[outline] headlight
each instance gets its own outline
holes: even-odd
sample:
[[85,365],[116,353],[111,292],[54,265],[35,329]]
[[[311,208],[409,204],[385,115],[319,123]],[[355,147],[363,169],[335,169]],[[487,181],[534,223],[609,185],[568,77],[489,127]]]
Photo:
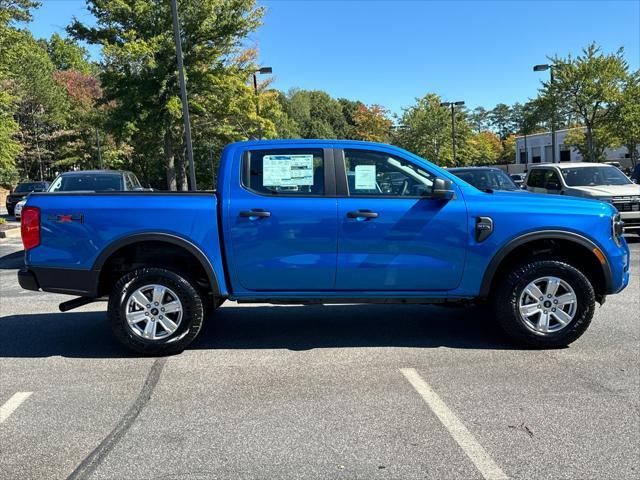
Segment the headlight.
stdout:
[[621,242],[620,240],[623,234],[624,226],[624,222],[622,221],[619,213],[612,216],[612,237],[617,245],[620,246]]

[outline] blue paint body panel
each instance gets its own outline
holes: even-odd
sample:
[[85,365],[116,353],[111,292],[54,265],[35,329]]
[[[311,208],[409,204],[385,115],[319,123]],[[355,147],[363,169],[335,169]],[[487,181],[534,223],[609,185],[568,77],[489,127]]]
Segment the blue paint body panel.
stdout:
[[[41,244],[25,253],[27,266],[91,270],[101,252],[117,241],[139,233],[165,233],[180,237],[203,253],[212,265],[221,295],[234,299],[300,298],[304,299],[412,297],[421,298],[472,298],[479,296],[483,279],[492,261],[509,242],[529,233],[551,230],[578,234],[598,247],[606,258],[611,274],[610,294],[622,290],[628,282],[629,250],[623,238],[618,246],[612,236],[611,219],[616,210],[607,203],[571,197],[503,192],[487,193],[481,192],[450,173],[402,149],[376,143],[329,140],[242,141],[225,147],[220,164],[217,193],[149,194],[32,194],[26,204],[41,209]],[[455,197],[450,200],[422,198],[362,198],[336,194],[318,197],[261,195],[243,187],[241,179],[242,159],[247,151],[281,148],[325,149],[326,155],[333,155],[342,148],[376,150],[394,154],[439,177],[452,180]],[[483,242],[476,242],[475,223],[479,216],[492,217],[494,232]],[[361,219],[347,218],[347,212],[366,208],[379,213],[379,218]],[[61,214],[81,214],[83,222],[57,222],[54,217]],[[272,214],[268,217],[246,217],[239,214],[253,209],[264,209]]]

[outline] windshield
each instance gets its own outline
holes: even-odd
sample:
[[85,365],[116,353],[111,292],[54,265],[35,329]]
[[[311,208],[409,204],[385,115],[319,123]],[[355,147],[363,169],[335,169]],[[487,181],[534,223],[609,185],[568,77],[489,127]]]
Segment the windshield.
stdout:
[[585,167],[562,169],[562,174],[568,186],[585,186],[608,185],[624,185],[632,183],[618,168],[610,166],[594,166],[592,167]]
[[520,189],[507,174],[500,170],[472,170],[452,171],[454,174],[468,183],[481,190],[506,190],[511,191]]
[[22,193],[36,191],[43,191],[45,186],[41,183],[24,183],[19,185],[18,185],[15,190],[16,193]]
[[75,191],[93,191],[97,192],[104,191],[119,191],[123,190],[121,180],[121,176],[117,174],[75,174],[71,175],[61,175],[55,180],[49,189],[48,192]]

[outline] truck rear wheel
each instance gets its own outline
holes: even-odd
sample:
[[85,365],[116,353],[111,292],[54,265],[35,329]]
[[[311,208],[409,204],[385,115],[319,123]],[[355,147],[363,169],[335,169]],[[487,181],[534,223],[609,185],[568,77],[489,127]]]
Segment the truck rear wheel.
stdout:
[[108,320],[115,337],[127,348],[135,353],[147,355],[165,355],[178,353],[184,350],[197,336],[202,326],[204,315],[203,303],[198,290],[185,276],[163,268],[139,268],[123,276],[115,285],[110,296],[108,310]]
[[566,346],[579,338],[588,328],[595,311],[595,292],[588,279],[574,267],[558,260],[539,260],[524,264],[509,272],[504,280],[496,288],[493,300],[494,308],[500,326],[511,338],[520,344],[540,348],[557,348]]

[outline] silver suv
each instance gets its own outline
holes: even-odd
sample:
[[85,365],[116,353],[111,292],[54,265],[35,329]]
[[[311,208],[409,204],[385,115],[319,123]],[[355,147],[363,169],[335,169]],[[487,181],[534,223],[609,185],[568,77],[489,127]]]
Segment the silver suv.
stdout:
[[617,168],[610,165],[598,163],[566,163],[564,164],[541,164],[530,167],[525,181],[526,189],[531,192],[538,193],[568,195],[596,199],[612,203],[619,211],[622,219],[625,223],[625,230],[633,230],[640,234],[640,185],[636,185]]

